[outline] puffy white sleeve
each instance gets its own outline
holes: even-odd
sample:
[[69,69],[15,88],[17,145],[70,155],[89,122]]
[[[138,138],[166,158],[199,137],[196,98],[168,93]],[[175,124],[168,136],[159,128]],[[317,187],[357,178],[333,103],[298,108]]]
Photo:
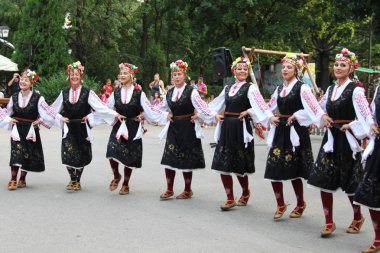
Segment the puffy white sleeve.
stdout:
[[278,87],[277,87],[272,95],[270,100],[268,104],[268,106],[273,113],[277,108],[277,104],[278,92]]
[[99,118],[103,119],[107,124],[112,125],[116,123],[117,119],[118,113],[115,111],[108,108],[92,90],[91,90],[88,98],[88,102],[89,104],[95,112],[96,113],[90,113],[88,116],[88,121],[91,126],[97,125],[102,122]]
[[140,98],[140,103],[143,109],[143,115],[146,120],[150,122],[156,122],[162,125],[166,124],[168,120],[167,117],[169,113],[167,111],[163,111],[158,108],[155,108],[154,105],[153,107],[143,91]]
[[115,103],[114,92],[112,92],[109,98],[107,103],[107,107],[110,109],[114,109],[115,107]]
[[304,108],[304,109],[298,111],[293,114],[296,116],[298,122],[303,126],[308,126],[314,123],[319,127],[323,126],[323,122],[322,117],[325,113],[322,109],[320,105],[315,97],[312,93],[310,89],[307,85],[303,84],[301,87],[300,96],[301,94],[301,101]]
[[265,126],[268,126],[270,118],[274,116],[272,112],[263,98],[259,90],[256,86],[252,85],[250,85],[247,96],[250,102],[251,107],[252,108],[248,109],[248,112],[255,123],[259,123]]
[[54,110],[55,112],[59,113],[61,111],[63,104],[63,97],[62,90],[59,95],[54,102],[50,105]]
[[208,106],[211,111],[214,111],[218,113],[219,115],[225,108],[225,87],[224,87],[220,94],[209,103]]
[[[53,107],[48,105],[45,100],[43,96],[41,96],[39,100],[38,105],[39,120],[41,124],[47,128],[51,128],[51,126],[53,126],[56,120],[57,114]],[[61,115],[57,116],[60,117],[60,116]]]
[[12,96],[11,96],[9,101],[7,105],[6,112],[8,116],[12,116],[13,114],[13,100]]
[[329,95],[330,87],[332,86],[329,86],[326,91],[324,95],[320,100],[319,102],[320,106],[322,109],[323,110],[326,112],[326,108],[327,100]]
[[365,130],[365,132],[369,134],[370,130],[370,126],[374,123],[367,99],[366,98],[364,93],[364,89],[360,87],[356,87],[354,90],[352,99],[357,119]]
[[12,118],[7,114],[7,109],[0,108],[0,128],[7,129],[9,130],[10,128],[10,123]]
[[163,111],[167,111],[169,112],[171,111],[168,105],[166,98],[166,95],[159,104],[158,107],[158,108]]
[[197,111],[197,116],[203,120],[206,124],[210,124],[211,122],[215,122],[215,117],[218,113],[215,111],[211,110],[206,102],[202,100],[197,90],[193,89],[192,93],[191,94],[191,100],[193,105]]
[[370,105],[370,107],[372,114],[372,118],[373,118],[376,123],[377,121],[376,114],[376,110],[375,99],[377,96],[378,90],[380,86],[377,86],[373,97],[372,101]]

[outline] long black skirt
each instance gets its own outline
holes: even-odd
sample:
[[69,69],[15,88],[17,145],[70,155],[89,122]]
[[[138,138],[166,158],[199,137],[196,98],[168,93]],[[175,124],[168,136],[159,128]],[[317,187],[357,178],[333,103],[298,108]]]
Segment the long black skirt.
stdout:
[[171,122],[169,127],[164,151],[161,163],[162,166],[171,169],[175,169],[187,171],[190,170],[202,169],[205,168],[205,162],[204,155],[200,139],[196,138],[195,128],[195,124],[190,122],[190,118],[178,118],[180,119],[175,119]]
[[122,137],[116,140],[116,134],[121,124],[120,121],[114,125],[109,138],[106,155],[107,159],[112,159],[122,164],[127,167],[132,168],[141,168],[142,160],[142,139],[133,140],[138,130],[139,122],[132,120],[126,120],[126,125],[128,129],[128,141]]
[[[253,139],[245,148],[243,128],[243,122],[236,117],[225,117],[221,127],[221,134],[214,155],[212,165],[212,170],[222,174],[234,174],[242,176],[247,174],[251,174],[255,172],[255,166],[254,162],[255,158],[254,147],[254,143]],[[252,135],[252,127],[248,121],[246,124],[247,131]]]
[[10,166],[20,166],[22,170],[33,172],[41,172],[45,170],[44,158],[41,140],[38,126],[35,128],[36,142],[34,142],[31,140],[25,140],[31,126],[31,123],[18,122],[17,127],[20,137],[20,141],[15,141],[11,139],[11,147]]
[[314,163],[309,133],[307,128],[302,126],[295,122],[294,127],[299,137],[300,142],[300,146],[293,148],[290,138],[290,127],[286,125],[286,119],[281,120],[279,126],[276,127],[272,145],[268,154],[265,174],[264,178],[275,181],[290,180],[298,178],[308,179],[309,175]]
[[89,136],[87,136],[86,125],[80,122],[71,122],[66,125],[68,125],[69,131],[66,138],[62,139],[61,154],[62,164],[74,168],[82,168],[86,166],[90,163],[92,159],[92,155],[91,142],[85,139]]
[[380,210],[380,143],[379,139],[376,139],[373,153],[368,157],[366,162],[365,169],[364,178],[362,182],[360,183],[358,188],[355,194],[354,201],[360,204],[368,207],[371,209]]
[[308,179],[308,184],[321,189],[322,191],[331,192],[336,191],[339,187],[347,194],[352,195],[354,194],[360,182],[362,181],[364,172],[361,162],[361,154],[357,153],[355,157],[357,159],[353,159],[352,155],[352,151],[344,132],[340,131],[338,127],[330,128],[334,139],[334,152],[325,152],[323,147],[327,141],[328,131],[325,133],[317,159]]

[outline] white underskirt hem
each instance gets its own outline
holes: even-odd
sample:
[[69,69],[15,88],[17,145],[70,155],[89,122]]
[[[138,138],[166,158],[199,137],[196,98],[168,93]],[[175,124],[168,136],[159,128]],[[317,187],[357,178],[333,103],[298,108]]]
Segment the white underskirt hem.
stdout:
[[74,169],[82,169],[86,166],[88,165],[88,164],[82,167],[75,167],[70,165],[62,164],[62,167],[63,165],[66,169],[68,167]]
[[[331,193],[336,193],[340,188],[341,190],[340,186],[337,190],[330,190],[318,187],[313,185],[307,184],[307,187],[310,188],[319,190],[324,192]],[[348,196],[353,196],[356,194],[354,193],[349,194],[347,193],[342,190],[344,194],[346,194]]]
[[363,206],[368,208],[369,209],[377,211],[380,211],[380,207],[376,207],[378,208],[368,206],[355,201],[354,200],[353,204]]
[[283,180],[275,180],[267,178],[265,178],[263,179],[269,181],[274,182],[281,182],[292,181],[297,179],[301,179],[305,180],[305,179],[301,177],[297,177],[295,178]]
[[241,174],[236,173],[232,172],[226,172],[215,170],[210,170],[214,173],[225,175],[233,175],[241,177],[253,175],[255,173],[244,173],[243,175]]
[[168,165],[161,164],[161,168],[165,169],[169,169],[177,171],[186,172],[190,172],[203,170],[206,168],[199,168],[189,169],[185,169],[175,168]]
[[19,167],[20,170],[25,172],[40,173],[45,172],[43,171],[30,171],[23,169],[21,164],[14,164],[11,166],[15,166]]
[[112,157],[106,157],[107,159],[111,159],[117,162],[125,167],[127,167],[131,169],[140,169],[141,167],[140,168],[136,167],[131,167],[127,165],[124,164],[117,159],[116,159]]

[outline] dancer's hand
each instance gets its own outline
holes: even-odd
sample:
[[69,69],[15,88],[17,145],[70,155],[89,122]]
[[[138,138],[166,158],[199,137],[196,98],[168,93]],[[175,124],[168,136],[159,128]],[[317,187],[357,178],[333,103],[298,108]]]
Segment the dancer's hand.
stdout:
[[19,122],[17,120],[12,118],[10,122],[11,125],[14,125]]
[[173,115],[172,113],[169,113],[167,117],[168,121],[172,122],[173,120],[172,121]]
[[326,114],[325,113],[322,117],[323,121],[324,121],[324,125],[325,127],[330,128],[332,127],[333,119]]
[[292,122],[296,120],[296,119],[295,115],[293,115],[289,117],[287,121],[287,126],[289,126],[293,123]]
[[248,110],[241,112],[239,116],[239,119],[243,120],[244,117],[248,115],[249,115]]
[[279,123],[280,122],[279,117],[272,116],[270,119],[271,124],[275,125],[277,127]]
[[66,117],[62,117],[61,120],[63,122],[68,123],[69,121],[70,120]]
[[194,114],[191,118],[190,122],[191,121],[193,124],[198,117],[197,114]]
[[218,122],[222,123],[224,119],[224,116],[219,114],[218,113],[215,117],[217,121]]
[[340,129],[340,131],[344,132],[350,128],[351,127],[347,124],[344,124]]
[[372,124],[370,128],[370,133],[373,135],[379,135],[379,129],[376,124]]

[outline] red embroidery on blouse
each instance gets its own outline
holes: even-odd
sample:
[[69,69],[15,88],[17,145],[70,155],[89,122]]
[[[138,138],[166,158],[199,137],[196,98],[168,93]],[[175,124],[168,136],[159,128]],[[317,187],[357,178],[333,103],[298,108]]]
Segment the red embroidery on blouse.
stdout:
[[41,104],[41,106],[47,114],[48,115],[54,119],[55,119],[56,113],[54,109],[52,108],[54,107],[50,107],[44,100],[43,102],[41,102],[40,106]]
[[261,111],[263,112],[267,110],[268,110],[268,106],[265,102],[260,92],[256,90],[256,91],[251,92],[253,98],[255,102],[258,106]]
[[266,105],[270,108],[275,101],[276,101],[276,97],[273,96],[270,100],[268,104]]
[[320,107],[317,101],[313,95],[312,93],[307,90],[302,93],[302,96],[309,107],[314,114],[318,114],[317,113],[320,108]]
[[359,106],[359,110],[361,114],[364,118],[366,120],[368,116],[370,116],[369,106],[367,101],[365,97],[360,93],[358,93],[355,97],[354,99],[358,106]]
[[194,102],[196,106],[197,106],[199,110],[203,112],[206,116],[210,116],[211,114],[211,112],[209,108],[208,107],[207,103],[204,102],[199,95],[200,94],[195,94],[194,98]]

